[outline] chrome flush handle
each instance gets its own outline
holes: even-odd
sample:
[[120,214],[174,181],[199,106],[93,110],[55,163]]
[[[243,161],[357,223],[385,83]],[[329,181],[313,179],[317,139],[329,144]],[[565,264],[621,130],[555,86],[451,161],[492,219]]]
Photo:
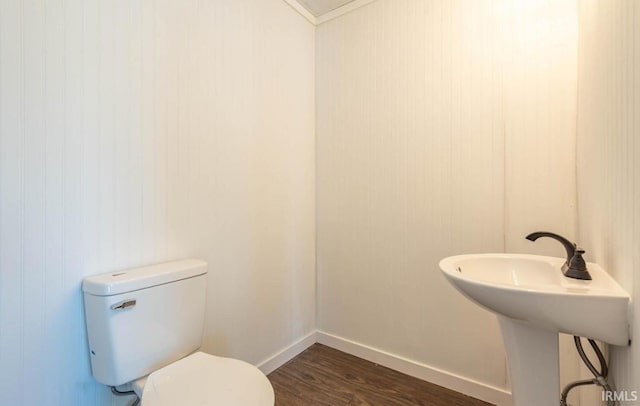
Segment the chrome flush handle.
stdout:
[[127,309],[135,306],[137,302],[136,299],[128,299],[116,304],[115,304],[111,306],[111,309],[116,310],[118,311]]

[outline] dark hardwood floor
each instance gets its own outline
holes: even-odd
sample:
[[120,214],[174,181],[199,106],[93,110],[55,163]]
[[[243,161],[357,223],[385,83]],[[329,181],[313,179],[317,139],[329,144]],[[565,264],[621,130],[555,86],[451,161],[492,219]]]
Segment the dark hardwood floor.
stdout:
[[392,370],[319,344],[315,344],[292,360],[268,376],[275,390],[276,406],[339,406],[343,405],[380,406],[490,406],[487,403]]

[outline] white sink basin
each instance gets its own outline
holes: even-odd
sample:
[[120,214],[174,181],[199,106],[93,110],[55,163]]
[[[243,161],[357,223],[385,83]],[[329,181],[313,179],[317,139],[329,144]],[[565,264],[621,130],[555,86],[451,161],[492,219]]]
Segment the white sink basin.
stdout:
[[629,345],[629,313],[630,296],[601,267],[593,263],[586,264],[593,280],[579,280],[565,277],[560,269],[566,260],[558,258],[532,255],[504,254],[477,254],[456,256],[443,259],[440,263],[441,270],[450,283],[465,296],[477,304],[497,314],[506,350],[515,406],[533,406],[557,404],[560,397],[558,355],[558,332],[596,339],[615,345]]
[[450,283],[471,300],[493,312],[549,330],[596,339],[616,345],[627,345],[629,338],[628,312],[630,297],[601,267],[593,263],[588,263],[588,268],[593,280],[579,280],[565,277],[560,269],[565,260],[559,258],[531,255],[495,254],[479,254],[449,257],[440,261],[440,267]]

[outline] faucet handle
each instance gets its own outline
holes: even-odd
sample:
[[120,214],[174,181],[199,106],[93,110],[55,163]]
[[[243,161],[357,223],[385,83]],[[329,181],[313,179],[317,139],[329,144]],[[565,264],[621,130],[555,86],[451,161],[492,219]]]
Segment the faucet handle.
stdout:
[[586,280],[590,280],[592,279],[587,269],[586,263],[582,255],[585,253],[585,250],[577,247],[574,252],[574,254],[570,260],[567,268],[565,272],[565,276],[571,277],[577,279]]

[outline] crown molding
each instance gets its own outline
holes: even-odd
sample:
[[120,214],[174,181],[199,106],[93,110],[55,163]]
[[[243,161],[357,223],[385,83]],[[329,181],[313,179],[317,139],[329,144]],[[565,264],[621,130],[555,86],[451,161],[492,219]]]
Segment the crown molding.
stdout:
[[350,12],[367,5],[378,0],[355,0],[320,16],[315,18],[316,22],[316,26],[321,24],[339,17]]
[[317,25],[317,18],[312,14],[303,6],[295,0],[282,0],[286,3],[301,15],[314,25]]
[[296,0],[282,0],[311,23],[316,26],[339,17],[350,12],[367,5],[378,0],[353,0],[353,1],[324,14],[320,16],[316,17],[312,14]]

